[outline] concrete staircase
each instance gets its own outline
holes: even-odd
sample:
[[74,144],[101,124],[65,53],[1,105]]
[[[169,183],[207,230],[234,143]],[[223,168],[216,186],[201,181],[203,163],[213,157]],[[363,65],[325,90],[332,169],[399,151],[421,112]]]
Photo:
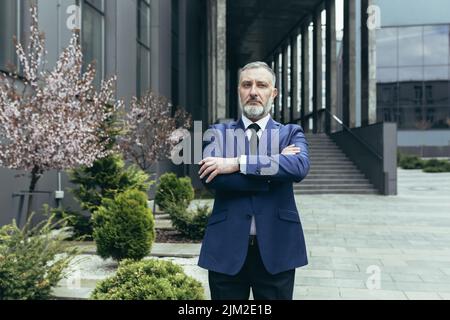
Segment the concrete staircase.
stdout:
[[380,194],[359,169],[355,165],[333,141],[332,139],[325,134],[306,134],[306,138],[309,144],[309,151],[311,166],[310,172],[305,180],[298,184],[294,184],[294,190],[296,194]]

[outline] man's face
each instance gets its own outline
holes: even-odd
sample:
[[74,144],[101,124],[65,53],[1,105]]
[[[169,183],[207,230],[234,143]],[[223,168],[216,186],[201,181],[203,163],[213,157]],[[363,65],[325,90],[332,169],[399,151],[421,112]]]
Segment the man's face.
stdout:
[[245,116],[251,120],[256,121],[266,116],[270,112],[274,98],[277,96],[277,90],[272,83],[272,76],[270,72],[263,68],[255,68],[251,69],[248,69],[242,72],[241,75],[239,87],[240,106]]

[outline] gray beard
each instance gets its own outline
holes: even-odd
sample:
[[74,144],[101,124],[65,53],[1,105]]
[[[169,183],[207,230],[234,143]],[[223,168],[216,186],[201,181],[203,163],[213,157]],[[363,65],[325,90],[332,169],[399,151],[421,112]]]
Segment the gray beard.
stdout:
[[264,117],[268,114],[270,113],[274,99],[271,97],[265,106],[257,105],[242,105],[242,102],[239,98],[239,104],[241,109],[246,117],[250,119],[260,119]]

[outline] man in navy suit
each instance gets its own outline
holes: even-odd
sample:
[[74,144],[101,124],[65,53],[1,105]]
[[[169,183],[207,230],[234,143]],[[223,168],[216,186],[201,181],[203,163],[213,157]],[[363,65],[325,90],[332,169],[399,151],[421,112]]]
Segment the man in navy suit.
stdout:
[[209,220],[201,250],[198,265],[208,270],[210,291],[212,300],[233,299],[248,300],[251,287],[254,299],[275,299],[292,300],[296,268],[308,264],[305,242],[299,214],[296,207],[293,189],[293,182],[299,182],[305,178],[309,170],[308,144],[301,127],[293,124],[283,125],[273,120],[270,115],[273,101],[277,95],[275,72],[264,62],[253,62],[241,69],[238,91],[243,116],[237,123],[213,125],[203,150],[204,156],[200,164],[199,176],[206,185],[215,191],[215,200],[212,214]]

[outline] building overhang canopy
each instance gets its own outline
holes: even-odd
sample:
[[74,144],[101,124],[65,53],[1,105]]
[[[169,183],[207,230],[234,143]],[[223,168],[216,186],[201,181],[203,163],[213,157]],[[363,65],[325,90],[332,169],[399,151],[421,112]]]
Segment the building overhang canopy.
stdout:
[[245,1],[227,0],[227,14],[228,50],[229,56],[237,66],[242,66],[251,61],[264,60],[286,39],[288,35],[296,30],[302,21],[307,21],[324,0],[296,0],[292,1],[266,0],[247,0]]

